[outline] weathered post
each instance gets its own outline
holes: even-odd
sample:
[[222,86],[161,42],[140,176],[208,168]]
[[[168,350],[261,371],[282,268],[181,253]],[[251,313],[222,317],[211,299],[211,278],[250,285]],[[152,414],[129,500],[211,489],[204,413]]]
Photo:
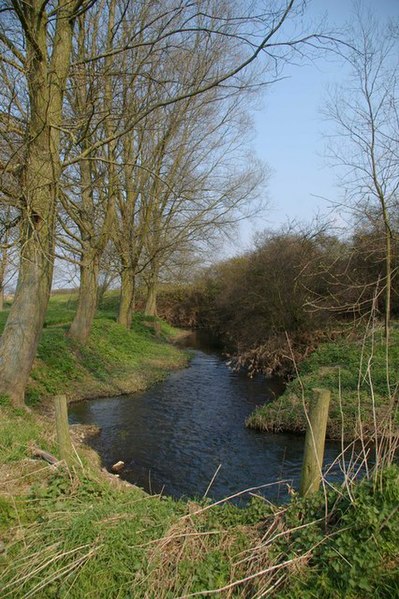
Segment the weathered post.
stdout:
[[306,432],[300,490],[300,495],[307,496],[318,491],[320,486],[324,453],[326,432],[330,399],[331,395],[330,391],[326,389],[313,389],[313,398],[310,407],[308,428]]
[[54,397],[55,409],[56,427],[60,458],[65,461],[67,465],[71,465],[74,461],[74,453],[70,435],[68,422],[67,399],[65,395],[58,395]]

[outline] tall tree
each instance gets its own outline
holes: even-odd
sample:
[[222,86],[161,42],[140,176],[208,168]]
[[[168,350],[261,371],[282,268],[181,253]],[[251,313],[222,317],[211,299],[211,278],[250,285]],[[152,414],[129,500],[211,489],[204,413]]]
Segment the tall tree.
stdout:
[[54,258],[56,210],[61,172],[60,151],[60,139],[62,124],[62,109],[71,53],[73,24],[78,14],[86,9],[89,3],[82,0],[61,0],[51,4],[36,0],[27,3],[16,0],[9,4],[8,18],[18,25],[18,37],[15,41],[2,32],[1,40],[11,55],[16,68],[23,72],[26,82],[29,106],[26,128],[25,153],[19,176],[21,193],[19,203],[21,214],[20,266],[17,286],[14,299],[0,343],[0,393],[8,395],[15,405],[24,405],[24,392],[35,355],[45,316],[51,287]]
[[[69,331],[71,337],[84,344],[89,336],[97,305],[97,293],[99,270],[101,256],[109,240],[113,220],[116,189],[116,141],[112,140],[105,149],[105,157],[107,165],[107,176],[101,177],[98,166],[99,162],[92,161],[90,155],[79,160],[80,182],[80,201],[79,206],[67,199],[64,206],[75,221],[79,231],[80,259],[80,283],[77,309]],[[113,124],[115,117],[112,113],[113,103],[113,80],[111,69],[113,64],[111,56],[114,37],[116,1],[111,0],[108,4],[106,32],[106,50],[108,54],[104,61],[104,68],[100,77],[93,75],[89,65],[85,64],[84,60],[88,53],[86,47],[89,41],[84,15],[81,17],[77,59],[84,61],[77,66],[73,77],[74,83],[74,95],[72,99],[75,115],[82,122],[80,150],[84,153],[93,141],[93,128],[98,127],[98,113],[104,120],[104,134],[111,137],[115,132]],[[99,22],[102,12],[97,11],[94,21],[88,22],[91,27],[91,43],[99,46]],[[99,88],[103,83],[103,93]],[[67,206],[72,206],[72,212]]]

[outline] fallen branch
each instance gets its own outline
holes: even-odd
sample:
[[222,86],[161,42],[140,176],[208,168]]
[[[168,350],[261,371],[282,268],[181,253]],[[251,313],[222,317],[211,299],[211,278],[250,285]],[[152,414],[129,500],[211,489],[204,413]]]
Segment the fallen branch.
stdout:
[[60,462],[60,460],[51,454],[35,446],[31,446],[30,448],[32,457],[39,458],[40,458],[52,465],[58,465]]

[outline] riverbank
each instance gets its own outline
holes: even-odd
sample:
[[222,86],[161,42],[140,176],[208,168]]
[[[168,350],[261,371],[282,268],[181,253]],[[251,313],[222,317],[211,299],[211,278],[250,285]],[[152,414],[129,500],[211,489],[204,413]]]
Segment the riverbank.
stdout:
[[266,594],[275,599],[296,599],[300,597],[319,597],[323,599],[363,599],[367,596],[383,599],[399,596],[399,578],[399,470],[392,467],[361,483],[348,480],[344,487],[303,500],[294,495],[287,505],[274,505],[255,494],[250,505],[243,509],[227,503],[215,505],[206,500],[176,501],[161,495],[151,496],[134,486],[125,486],[118,478],[101,474],[95,454],[76,444],[79,461],[73,469],[67,470],[62,464],[51,466],[30,457],[29,444],[33,441],[54,454],[57,450],[50,421],[3,406],[0,411],[0,587],[2,597],[16,599],[35,597],[42,599],[86,599],[92,596],[102,599],[129,597],[133,599],[160,599],[214,596],[224,599],[248,599]]
[[[275,505],[254,494],[251,504],[244,509],[223,502],[213,506],[209,500],[176,501],[162,495],[150,496],[137,487],[124,485],[120,479],[102,474],[97,454],[76,442],[77,464],[69,470],[61,463],[54,467],[32,457],[31,444],[58,455],[53,420],[39,410],[39,399],[31,391],[30,400],[33,410],[29,413],[14,409],[3,400],[0,404],[0,590],[4,598],[76,599],[99,598],[164,599],[193,596],[245,599],[266,595],[278,599],[305,597],[360,599],[369,596],[385,599],[399,594],[398,506],[399,500],[399,471],[393,467],[361,483],[347,480],[344,487],[303,500],[293,494],[291,503]],[[127,338],[104,312],[97,317],[93,344],[83,358],[84,372],[79,371],[78,354],[70,349],[64,335],[68,322],[59,319],[70,308],[52,303],[31,389],[72,393],[79,381],[74,372],[100,383],[108,382],[100,374],[116,376],[117,358],[123,360],[121,367],[124,376],[128,364],[149,368],[155,363],[156,377],[175,360],[177,348],[170,354],[151,330],[134,328]],[[135,342],[140,349],[147,348],[145,356],[127,357]],[[113,340],[126,339],[115,349]],[[64,386],[69,375],[71,386]]]
[[[188,361],[188,355],[170,342],[183,333],[164,322],[159,320],[156,332],[153,326],[155,320],[146,318],[141,314],[135,314],[131,330],[127,330],[116,322],[116,308],[113,295],[110,302],[97,312],[90,337],[86,345],[82,346],[66,335],[75,310],[76,298],[73,294],[54,295],[50,301],[43,332],[26,393],[26,403],[30,406],[45,406],[48,399],[59,393],[66,394],[69,401],[76,401],[81,399],[130,393],[142,390],[162,379],[170,370],[183,367]],[[7,312],[2,312],[0,323],[2,329]]]
[[[30,481],[32,446],[37,446],[54,455],[58,454],[54,422],[54,410],[52,398],[58,394],[66,395],[68,402],[76,402],[86,399],[134,393],[145,389],[166,377],[171,370],[186,367],[189,357],[188,353],[173,343],[187,332],[172,327],[158,319],[149,319],[140,314],[135,314],[131,329],[127,330],[116,322],[117,304],[113,293],[96,315],[90,336],[84,347],[69,337],[67,333],[76,307],[76,294],[57,294],[51,297],[40,342],[27,389],[25,399],[30,412],[13,409],[6,397],[0,397],[0,475],[7,486],[12,485],[18,491],[19,474],[23,476],[23,486]],[[98,432],[98,427],[75,425],[71,427],[72,440],[96,471],[101,472],[99,456],[83,444],[88,437]],[[0,332],[8,315],[6,310],[0,313]]]
[[[57,294],[50,299],[44,327],[26,392],[26,403],[31,413],[12,409],[7,398],[0,397],[0,463],[3,464],[1,473],[5,481],[13,481],[15,472],[19,473],[21,459],[23,478],[29,477],[25,470],[24,460],[28,459],[28,472],[32,445],[38,445],[44,450],[56,455],[58,451],[55,437],[53,396],[59,394],[66,395],[68,403],[96,397],[106,397],[132,393],[144,390],[166,377],[171,370],[186,367],[189,358],[188,353],[178,348],[173,342],[186,333],[170,326],[163,321],[145,318],[142,314],[135,314],[131,329],[127,330],[116,322],[117,307],[114,293],[102,310],[98,310],[90,336],[85,346],[78,344],[67,335],[76,305],[76,297],[72,294]],[[97,426],[71,426],[72,441],[86,454],[90,456],[90,461],[100,472],[100,458],[96,453],[82,445],[88,437],[98,432]],[[0,330],[2,330],[8,312],[3,310],[0,314]]]
[[387,387],[386,348],[383,329],[379,328],[368,332],[361,338],[355,339],[342,337],[331,343],[323,343],[298,366],[298,376],[292,381],[288,383],[285,392],[279,398],[256,409],[247,421],[247,426],[254,429],[272,432],[291,432],[302,433],[306,430],[307,420],[305,411],[308,407],[313,388],[328,388],[331,392],[331,401],[327,431],[327,438],[340,440],[343,436],[347,442],[359,437],[372,438],[376,432],[379,436],[384,434],[390,417],[394,417],[390,434],[399,435],[399,417],[395,397],[395,390],[399,382],[399,373],[397,367],[399,359],[399,329],[397,325],[392,328],[389,346],[389,379],[391,395]]

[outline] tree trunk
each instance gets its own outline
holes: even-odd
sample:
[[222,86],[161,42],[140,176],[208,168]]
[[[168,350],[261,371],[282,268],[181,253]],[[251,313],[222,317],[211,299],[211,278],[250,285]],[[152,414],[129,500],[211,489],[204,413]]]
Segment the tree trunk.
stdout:
[[385,258],[386,274],[386,284],[385,307],[385,336],[387,347],[389,342],[390,323],[391,317],[391,304],[392,282],[392,266],[391,261],[392,261],[391,238],[391,232],[388,221],[386,216],[384,214],[385,234],[385,248],[386,254]]
[[[41,225],[41,230],[37,230],[37,237],[31,237],[22,248],[20,270],[14,299],[0,343],[0,393],[10,396],[14,406],[24,406],[24,392],[36,353],[39,340],[43,325],[49,298],[53,271],[53,263],[52,259],[54,246],[50,228],[54,221],[53,214],[49,214],[47,222]],[[41,246],[41,239],[48,249],[47,253]]]
[[53,171],[57,166],[56,161],[49,159],[48,153],[50,132],[48,127],[33,139],[28,150],[27,162],[25,171],[26,187],[25,205],[23,213],[23,227],[21,238],[20,267],[16,291],[0,344],[0,393],[8,395],[16,406],[24,405],[24,392],[32,366],[43,325],[51,288],[54,256],[55,205],[56,187],[53,180]]
[[109,288],[111,283],[111,279],[106,276],[105,276],[104,280],[98,284],[97,289],[97,306],[101,306],[102,302],[103,302],[105,293],[107,292]]
[[157,282],[156,278],[151,276],[151,278],[148,283],[147,290],[147,297],[145,309],[145,315],[150,316],[157,316]]
[[21,21],[25,33],[27,52],[27,70],[26,75],[29,94],[30,112],[27,135],[27,154],[21,181],[21,197],[22,213],[20,266],[16,292],[0,343],[0,394],[8,395],[15,406],[24,406],[24,394],[40,337],[50,294],[53,271],[55,239],[55,217],[59,178],[61,171],[59,155],[63,97],[68,73],[72,41],[72,27],[70,17],[70,3],[60,2],[50,60],[47,43],[47,15],[42,9],[42,3],[34,2],[26,10],[26,21]]
[[[4,245],[0,261],[0,311],[4,311],[5,289],[5,279],[8,266],[8,248],[7,248],[9,241],[9,232],[7,228],[3,240]],[[7,218],[9,221],[10,215],[9,210],[7,213]]]
[[129,268],[123,268],[121,275],[121,290],[119,311],[118,318],[118,323],[119,323],[128,329],[130,329],[132,321],[132,315],[134,310],[135,294],[135,278],[133,269]]
[[82,258],[82,263],[80,269],[80,284],[77,310],[71,325],[69,332],[70,337],[82,344],[85,344],[90,334],[97,306],[97,291],[99,268],[99,256],[97,250],[85,252]]
[[69,330],[70,337],[82,344],[85,344],[90,334],[98,302],[98,284],[100,259],[103,251],[103,247],[96,233],[95,226],[95,214],[93,198],[93,187],[90,161],[81,160],[79,164],[82,190],[82,213],[78,224],[80,231],[82,249],[80,265],[80,282],[77,309]]
[[389,348],[390,339],[391,303],[392,283],[392,261],[391,238],[391,232],[385,203],[383,206],[383,211],[385,230],[385,234],[386,254],[385,258],[386,274],[386,286],[385,309],[385,363],[387,388],[390,396],[391,396],[390,372],[390,346]]

